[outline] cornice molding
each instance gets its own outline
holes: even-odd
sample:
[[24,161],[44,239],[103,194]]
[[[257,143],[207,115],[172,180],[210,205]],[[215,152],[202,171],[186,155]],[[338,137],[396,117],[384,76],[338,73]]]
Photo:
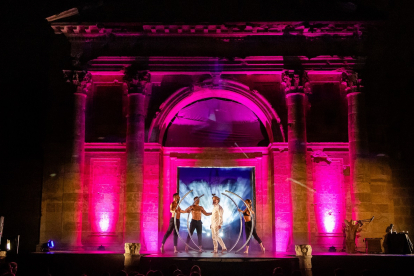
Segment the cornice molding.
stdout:
[[[101,56],[88,62],[88,70],[92,72],[117,71],[121,71],[127,66],[137,62],[144,64],[153,76],[155,71],[163,74],[167,74],[176,72],[180,74],[200,72],[200,74],[209,74],[216,71],[219,66],[222,73],[232,74],[248,74],[257,73],[282,74],[286,69],[286,65],[282,56],[252,56],[244,58],[236,58],[232,59],[205,57],[162,57],[158,56],[144,57],[121,57]],[[295,58],[300,62],[302,70],[307,70],[309,75],[321,71],[338,71],[338,75],[346,69],[358,68],[363,66],[365,62],[365,58],[342,57],[324,55],[326,56],[318,56],[314,58],[308,58],[304,56],[299,56]],[[314,76],[310,76],[310,81],[315,78]],[[337,80],[340,81],[340,76]]]
[[285,35],[316,37],[328,35],[346,37],[360,37],[373,28],[379,27],[380,23],[376,22],[369,22],[357,21],[353,22],[331,21],[319,21],[309,22],[293,21],[291,22],[244,22],[217,24],[171,24],[149,23],[106,23],[102,24],[92,23],[82,23],[78,24],[70,23],[52,23],[51,25],[56,34],[64,34],[69,37],[87,37],[91,38],[104,36],[111,34],[118,36],[139,36],[143,35],[148,36],[213,36],[220,37],[224,36],[233,37],[239,37],[255,35],[270,35],[274,36]]

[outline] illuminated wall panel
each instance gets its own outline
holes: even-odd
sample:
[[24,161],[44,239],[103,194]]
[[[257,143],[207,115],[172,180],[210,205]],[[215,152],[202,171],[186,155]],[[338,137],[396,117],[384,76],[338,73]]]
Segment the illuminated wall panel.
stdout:
[[158,250],[159,216],[159,187],[160,159],[160,155],[159,151],[160,147],[155,144],[147,144],[146,146],[144,170],[144,182],[142,198],[141,215],[141,235],[142,251],[156,252]]
[[91,172],[90,201],[89,199],[90,207],[90,220],[92,232],[106,234],[113,233],[116,231],[116,227],[119,217],[120,195],[120,159],[115,159],[104,158],[100,159],[91,159]]
[[[287,180],[289,173],[287,165],[287,161],[288,155],[286,151],[274,151],[273,156],[274,190],[275,234],[275,247],[277,252],[285,252],[287,249],[291,238],[292,230],[292,210],[290,181]],[[286,143],[285,147],[287,147]]]
[[342,224],[345,217],[344,186],[343,168],[342,159],[328,159],[331,161],[323,161],[313,162],[313,184],[316,191],[314,195],[314,207],[317,226],[319,233],[342,233]]

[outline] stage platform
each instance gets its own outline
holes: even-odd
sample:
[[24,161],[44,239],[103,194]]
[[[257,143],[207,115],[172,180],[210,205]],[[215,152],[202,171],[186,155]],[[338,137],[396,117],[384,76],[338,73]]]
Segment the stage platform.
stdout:
[[[274,267],[282,267],[286,275],[291,275],[293,271],[299,269],[299,259],[292,254],[287,254],[268,252],[264,254],[257,252],[246,254],[227,253],[223,254],[214,254],[209,251],[201,253],[192,252],[188,253],[183,252],[176,254],[168,251],[164,253],[142,253],[139,264],[134,270],[144,274],[151,269],[161,270],[167,276],[171,265],[175,265],[181,269],[184,274],[188,276],[191,266],[198,265],[202,268],[202,276],[239,275],[245,275],[260,276],[271,275]],[[100,276],[107,272],[114,276],[117,271],[124,269],[124,255],[120,252],[98,251],[82,251],[74,252],[56,251],[48,253],[33,253],[7,257],[9,261],[17,261],[19,267],[18,276],[45,275],[49,273],[53,276],[79,276],[83,273],[89,276]],[[317,253],[312,256],[313,275],[319,276],[333,276],[336,268],[343,268],[351,275],[360,275],[361,270],[368,269],[380,276],[401,275],[412,275],[412,266],[414,262],[414,255],[363,254],[329,253]]]

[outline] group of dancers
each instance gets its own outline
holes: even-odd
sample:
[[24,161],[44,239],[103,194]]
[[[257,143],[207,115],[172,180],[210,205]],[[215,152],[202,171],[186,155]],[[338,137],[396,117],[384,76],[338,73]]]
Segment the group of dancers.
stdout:
[[[199,205],[199,197],[194,197],[194,203],[183,211],[178,205],[180,200],[180,195],[176,192],[173,196],[173,201],[170,205],[171,216],[168,229],[164,236],[161,247],[161,253],[165,252],[164,247],[166,240],[174,230],[174,253],[180,253],[177,248],[178,236],[177,231],[175,231],[174,216],[176,220],[177,229],[180,229],[180,213],[192,213],[192,219],[190,225],[190,232],[187,237],[185,251],[188,252],[188,244],[190,240],[190,235],[192,236],[195,229],[197,232],[199,253],[203,252],[202,247],[202,223],[201,218],[202,214],[206,216],[211,216],[211,224],[210,226],[214,249],[211,253],[218,253],[218,245],[219,243],[222,249],[221,253],[228,251],[222,239],[219,235],[219,231],[223,224],[223,215],[224,211],[220,204],[220,198],[213,194],[212,200],[213,204],[213,209],[211,213],[206,212],[204,208]],[[244,210],[238,209],[238,211],[242,213],[245,221],[245,226],[246,238],[247,240],[252,228],[252,215],[249,210],[254,214],[252,207],[252,202],[249,198],[245,200],[249,207]],[[265,248],[254,227],[252,235],[259,244],[263,253],[265,252]],[[244,253],[248,253],[249,251],[250,239],[246,246]]]

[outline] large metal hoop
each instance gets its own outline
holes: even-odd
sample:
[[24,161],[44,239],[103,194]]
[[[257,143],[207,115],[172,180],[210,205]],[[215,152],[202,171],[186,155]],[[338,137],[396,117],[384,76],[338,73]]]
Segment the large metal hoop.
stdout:
[[250,213],[252,224],[252,226],[248,239],[246,239],[246,241],[235,253],[239,252],[239,251],[245,247],[251,238],[254,228],[254,213],[253,215],[252,211],[245,201],[238,195],[230,191],[226,190],[224,191],[232,194],[238,197],[244,204],[249,211]]
[[197,250],[193,248],[184,241],[179,234],[179,232],[177,228],[176,221],[176,212],[178,208],[186,196],[192,192],[194,190],[189,190],[191,191],[187,192],[179,202],[177,205],[177,206],[174,213],[174,222],[175,230],[179,239],[187,246],[193,250],[195,251]]
[[[190,232],[189,221],[190,216],[191,212],[188,213],[187,222],[187,226],[188,234],[191,240],[196,247],[201,251],[203,251],[194,241],[192,238],[192,236]],[[197,198],[194,202],[193,204],[197,201],[199,201],[202,196],[203,198],[204,194],[203,194]]]
[[[227,251],[230,252],[231,252],[237,244],[239,241],[241,236],[242,230],[242,216],[240,212],[237,213],[239,213],[240,219],[240,229],[239,234],[237,240],[233,246]],[[231,197],[224,193],[220,193],[223,195],[227,197],[235,204],[237,211],[238,211],[238,207],[236,203]]]

